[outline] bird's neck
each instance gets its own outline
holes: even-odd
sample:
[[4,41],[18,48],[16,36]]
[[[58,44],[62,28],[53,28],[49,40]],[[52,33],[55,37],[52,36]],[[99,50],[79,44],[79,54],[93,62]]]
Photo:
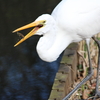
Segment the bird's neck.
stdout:
[[70,36],[64,32],[58,29],[54,31],[53,29],[52,33],[50,30],[50,33],[46,34],[42,37],[40,39],[37,45],[37,51],[41,59],[45,61],[50,62],[55,61],[59,56],[65,49],[72,41]]

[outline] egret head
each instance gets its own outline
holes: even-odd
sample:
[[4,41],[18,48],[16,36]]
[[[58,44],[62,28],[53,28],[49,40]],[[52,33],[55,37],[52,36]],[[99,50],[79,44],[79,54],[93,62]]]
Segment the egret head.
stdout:
[[29,24],[19,28],[13,31],[13,33],[16,32],[29,28],[33,27],[33,30],[30,32],[23,38],[17,43],[13,46],[16,46],[18,45],[30,37],[34,35],[43,35],[49,31],[49,29],[50,31],[53,25],[54,23],[55,25],[55,22],[52,16],[48,14],[44,14],[40,16],[35,20],[35,21]]

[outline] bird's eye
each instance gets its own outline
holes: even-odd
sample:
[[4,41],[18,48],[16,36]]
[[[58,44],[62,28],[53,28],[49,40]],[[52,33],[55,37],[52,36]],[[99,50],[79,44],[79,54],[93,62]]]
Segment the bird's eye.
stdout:
[[44,24],[46,21],[43,21]]

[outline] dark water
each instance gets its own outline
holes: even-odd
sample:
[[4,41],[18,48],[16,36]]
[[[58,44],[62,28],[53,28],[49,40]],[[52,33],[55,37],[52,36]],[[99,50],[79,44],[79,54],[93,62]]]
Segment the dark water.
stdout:
[[[59,67],[60,57],[57,61],[50,63],[49,63],[42,61],[38,56],[36,50],[36,46],[37,42],[40,37],[38,36],[34,36],[27,40],[23,43],[22,44],[15,48],[12,46],[21,38],[15,34],[12,34],[12,31],[17,28],[21,26],[29,23],[35,20],[35,18],[43,13],[50,13],[54,7],[59,1],[60,0],[29,0],[31,1],[25,0],[10,0],[8,1],[4,0],[0,0],[0,13],[1,11],[0,18],[0,100],[47,100],[49,96],[54,79],[56,73]],[[26,30],[22,32],[25,35],[30,30]]]
[[[36,52],[35,47],[36,44],[35,44],[30,41],[35,40],[36,42],[36,38],[38,38],[39,37],[35,37],[31,38],[25,43],[22,44],[20,50],[19,49],[20,55],[9,55],[1,56],[0,59],[0,100],[47,100],[49,96],[54,79],[56,73],[59,67],[60,57],[57,61],[50,63],[45,62],[41,60],[38,56]],[[15,49],[17,49],[16,47]],[[28,42],[30,43],[27,43]]]

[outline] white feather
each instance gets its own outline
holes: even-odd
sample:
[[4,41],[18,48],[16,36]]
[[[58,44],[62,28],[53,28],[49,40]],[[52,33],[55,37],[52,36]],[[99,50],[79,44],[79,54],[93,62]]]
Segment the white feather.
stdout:
[[68,45],[73,42],[78,42],[82,40],[87,38],[91,38],[94,35],[100,32],[100,0],[62,0],[55,8],[52,13],[51,15],[45,14],[39,17],[37,20],[46,20],[45,27],[42,28],[36,33],[39,34],[43,33],[43,36],[39,41],[37,45],[37,51],[41,59],[42,59],[48,62],[51,62],[57,59],[59,56]]

